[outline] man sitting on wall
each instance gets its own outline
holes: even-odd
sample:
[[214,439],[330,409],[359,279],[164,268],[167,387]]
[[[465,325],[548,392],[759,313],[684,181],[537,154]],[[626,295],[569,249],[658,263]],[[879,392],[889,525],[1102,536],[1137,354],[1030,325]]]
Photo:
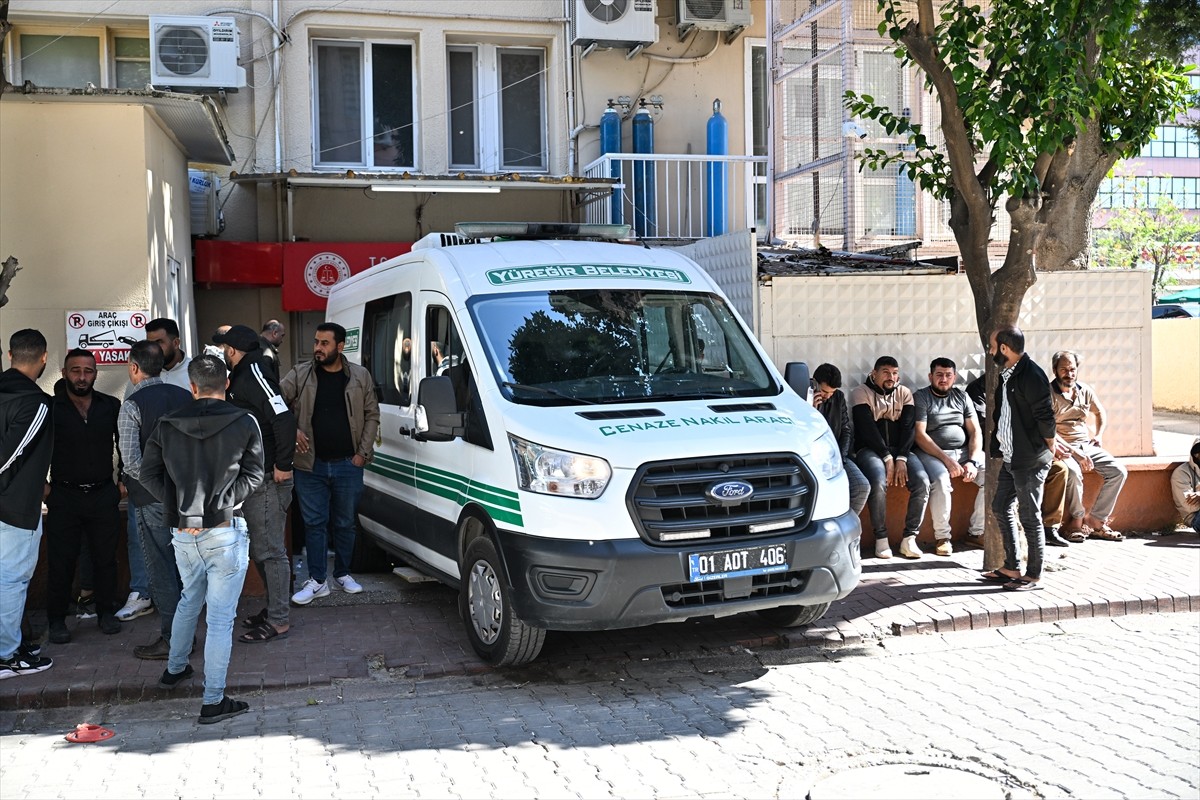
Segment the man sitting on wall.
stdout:
[[832,364],[824,363],[816,368],[812,376],[813,405],[825,418],[839,444],[849,485],[850,509],[856,515],[860,514],[866,504],[870,486],[852,458],[854,433],[846,397],[841,390],[842,378],[840,370]]

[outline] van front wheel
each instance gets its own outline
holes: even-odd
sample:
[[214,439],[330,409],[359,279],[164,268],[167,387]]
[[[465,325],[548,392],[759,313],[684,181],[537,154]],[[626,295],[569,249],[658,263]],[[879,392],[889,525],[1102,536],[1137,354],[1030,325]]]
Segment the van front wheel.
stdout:
[[482,535],[468,545],[462,564],[460,607],[467,635],[473,648],[479,656],[493,666],[519,666],[530,662],[536,658],[544,643],[545,631],[525,624],[516,616],[511,600],[511,590],[504,581],[497,552],[493,543],[488,537]]
[[829,609],[831,603],[820,603],[813,605],[800,605],[784,606],[761,610],[757,612],[763,619],[773,625],[780,627],[797,627],[810,624],[821,618]]

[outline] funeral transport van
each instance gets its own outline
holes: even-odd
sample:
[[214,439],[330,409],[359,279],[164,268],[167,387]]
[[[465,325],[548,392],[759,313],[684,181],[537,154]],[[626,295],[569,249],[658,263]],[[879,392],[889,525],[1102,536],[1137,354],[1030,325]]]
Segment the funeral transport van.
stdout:
[[778,626],[810,624],[855,587],[860,575],[858,518],[848,510],[848,487],[837,443],[820,414],[790,388],[716,285],[696,263],[670,249],[600,240],[592,227],[478,223],[423,238],[411,251],[334,285],[327,317],[348,329],[345,356],[371,371],[381,406],[381,431],[359,509],[360,535],[408,566],[458,589],[467,636],[476,652],[493,665],[517,665],[536,658],[548,630],[603,630],[754,611]]

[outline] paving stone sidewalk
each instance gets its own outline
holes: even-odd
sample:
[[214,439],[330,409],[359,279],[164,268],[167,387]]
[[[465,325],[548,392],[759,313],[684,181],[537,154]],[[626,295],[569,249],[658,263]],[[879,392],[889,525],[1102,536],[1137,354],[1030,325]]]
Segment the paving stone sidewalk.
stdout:
[[[1089,541],[1069,548],[1048,548],[1043,590],[1013,593],[979,580],[984,551],[970,546],[947,558],[927,554],[920,561],[864,559],[861,585],[814,625],[800,630],[773,627],[752,614],[609,632],[548,634],[540,662],[584,673],[604,662],[685,658],[746,649],[841,648],[896,636],[999,627],[1067,619],[1200,610],[1200,537],[1189,532],[1164,536],[1133,536],[1122,542]],[[286,638],[263,644],[234,644],[227,686],[233,696],[261,690],[330,686],[332,682],[400,674],[410,678],[479,674],[491,671],[469,650],[453,591],[436,583],[410,585],[389,574],[360,576],[367,591],[356,596],[337,593],[292,612],[292,629]],[[56,665],[42,674],[0,681],[0,709],[9,710],[151,700],[169,696],[156,685],[166,662],[137,660],[132,647],[153,641],[159,628],[157,614],[126,623],[119,635],[103,636],[93,620],[67,622],[74,634],[71,644],[42,646]],[[199,695],[203,623],[196,653],[197,679],[174,693]],[[242,615],[258,611],[261,600],[243,597]]]

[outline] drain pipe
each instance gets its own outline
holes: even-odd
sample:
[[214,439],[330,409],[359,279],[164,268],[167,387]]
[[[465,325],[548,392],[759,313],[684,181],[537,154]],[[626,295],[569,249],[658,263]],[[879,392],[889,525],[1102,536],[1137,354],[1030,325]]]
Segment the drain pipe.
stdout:
[[274,84],[273,101],[274,129],[274,147],[275,163],[274,170],[277,174],[282,171],[282,139],[281,104],[282,82],[280,71],[280,50],[283,44],[283,37],[279,27],[280,13],[280,0],[273,0],[272,7],[272,24],[277,40],[272,57],[272,68]]
[[571,33],[570,17],[572,10],[571,5],[575,0],[563,0],[564,32],[563,40],[566,89],[566,109],[567,117],[566,121],[569,132],[568,141],[568,164],[567,175],[575,176],[577,160],[577,137],[584,127],[576,125],[576,94],[574,60],[574,46],[570,43]]

